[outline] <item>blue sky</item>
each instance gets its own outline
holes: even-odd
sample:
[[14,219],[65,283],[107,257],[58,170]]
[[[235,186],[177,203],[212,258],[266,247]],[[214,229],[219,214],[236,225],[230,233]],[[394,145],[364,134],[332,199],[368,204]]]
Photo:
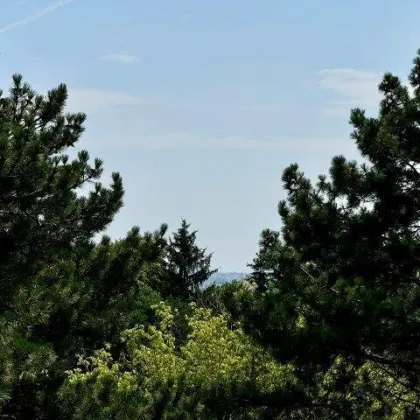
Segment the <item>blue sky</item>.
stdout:
[[165,221],[174,232],[184,217],[198,230],[199,244],[214,252],[214,265],[225,271],[244,270],[256,252],[260,232],[264,228],[281,228],[276,203],[285,196],[281,184],[282,169],[296,161],[310,177],[327,172],[332,155],[343,154],[350,158],[358,157],[349,135],[348,115],[351,107],[360,106],[374,114],[378,100],[376,87],[384,71],[391,71],[405,78],[420,42],[420,2],[413,0],[390,1],[282,0],[120,0],[64,0],[53,2],[42,0],[10,0],[3,4],[0,18],[1,88],[8,89],[12,73],[18,72],[41,93],[63,81],[69,86],[68,110],[88,113],[87,131],[79,147],[105,160],[105,182],[111,171],[120,171],[126,187],[125,206],[109,229],[110,236],[121,237],[135,224],[143,230],[153,230]]

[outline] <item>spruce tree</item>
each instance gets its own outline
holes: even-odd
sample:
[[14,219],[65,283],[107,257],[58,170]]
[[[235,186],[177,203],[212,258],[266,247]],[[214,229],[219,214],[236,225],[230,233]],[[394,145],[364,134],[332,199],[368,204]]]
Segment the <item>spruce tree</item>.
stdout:
[[261,234],[259,245],[260,248],[252,263],[247,265],[252,269],[251,280],[256,286],[258,291],[262,292],[266,291],[268,283],[275,278],[275,267],[278,263],[278,255],[276,252],[278,248],[277,246],[280,242],[280,233],[266,228]]
[[196,237],[197,231],[190,231],[190,225],[183,219],[180,227],[170,240],[167,249],[167,256],[166,279],[164,287],[166,289],[164,293],[173,297],[177,297],[190,298],[197,295],[200,287],[211,275],[218,270],[211,270],[211,262],[212,254],[206,254],[206,249],[199,248],[196,243]]

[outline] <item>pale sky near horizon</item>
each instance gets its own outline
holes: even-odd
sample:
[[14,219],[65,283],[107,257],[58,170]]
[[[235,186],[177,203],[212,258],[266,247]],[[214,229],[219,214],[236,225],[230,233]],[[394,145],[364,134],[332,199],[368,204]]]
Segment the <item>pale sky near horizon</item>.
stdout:
[[126,190],[125,205],[108,230],[112,237],[122,237],[135,224],[143,230],[154,230],[162,223],[168,223],[171,231],[176,230],[185,217],[198,232],[198,243],[214,253],[214,266],[224,271],[244,271],[256,252],[262,228],[281,228],[276,204],[284,197],[281,181],[282,169],[296,161],[310,177],[327,172],[331,158],[338,153],[350,158],[359,157],[349,136],[348,116],[351,107],[360,106],[374,116],[378,102],[377,85],[383,73],[389,70],[405,79],[420,43],[420,2],[405,0],[398,2],[380,0],[339,2],[335,0],[123,0],[117,1],[97,0],[11,0],[3,2],[0,17],[0,88],[8,90],[12,73],[18,72],[41,93],[63,81],[69,88],[68,110],[88,113],[87,129],[79,147],[104,160],[106,183],[112,170],[121,172]]

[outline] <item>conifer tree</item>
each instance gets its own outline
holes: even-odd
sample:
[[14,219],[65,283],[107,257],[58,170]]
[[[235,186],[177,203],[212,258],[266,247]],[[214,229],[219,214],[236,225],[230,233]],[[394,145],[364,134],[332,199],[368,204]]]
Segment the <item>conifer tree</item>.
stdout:
[[166,289],[165,293],[171,296],[189,298],[197,295],[200,287],[211,275],[218,270],[211,270],[211,262],[212,254],[206,254],[206,249],[199,248],[196,243],[196,237],[197,231],[190,231],[190,225],[183,218],[180,229],[174,233],[172,238],[170,238],[167,250],[167,262],[165,287]]
[[[0,350],[0,413],[8,418],[46,418],[45,397],[41,389],[47,381],[53,388],[60,375],[52,369],[57,360],[57,351],[63,344],[63,331],[57,336],[53,324],[61,331],[70,320],[59,321],[77,299],[81,290],[74,287],[75,268],[73,256],[76,249],[89,253],[94,235],[106,228],[122,205],[123,191],[122,181],[118,173],[112,173],[112,185],[107,189],[99,181],[103,171],[101,159],[96,159],[91,164],[88,151],[80,150],[72,160],[68,155],[73,149],[83,133],[86,116],[82,113],[70,114],[64,112],[67,98],[67,87],[62,84],[43,95],[38,94],[16,73],[8,96],[0,95],[0,324],[1,331]],[[85,194],[81,194],[81,187],[93,187]],[[54,399],[52,391],[48,398]]]
[[[338,364],[342,367],[336,369],[340,376],[328,396],[340,394],[341,418],[360,418],[360,407],[366,408],[377,398],[369,418],[392,418],[394,398],[408,402],[397,418],[417,418],[420,414],[420,319],[419,314],[420,294],[420,49],[409,77],[410,89],[397,77],[387,72],[378,88],[382,96],[378,118],[369,118],[362,109],[352,109],[350,121],[354,128],[352,135],[361,154],[369,162],[360,165],[341,156],[333,157],[328,177],[322,175],[314,185],[294,163],[284,171],[283,181],[288,197],[278,205],[283,224],[281,241],[274,240],[268,245],[266,232],[262,238],[262,248],[253,265],[275,273],[271,286],[267,283],[250,318],[250,330],[283,360],[292,361],[301,368],[309,384],[314,388],[319,374]],[[361,368],[368,369],[377,369],[375,376],[364,373],[365,392],[352,399],[346,394]],[[378,386],[380,375],[388,375],[381,391]],[[384,385],[394,383],[391,389]]]
[[[66,150],[74,147],[84,130],[83,124],[86,118],[84,114],[64,114],[67,97],[67,89],[63,84],[51,90],[44,96],[36,94],[20,75],[14,75],[9,97],[0,97],[0,245],[2,252],[0,267],[0,292],[3,298],[0,306],[4,309],[10,298],[19,286],[30,278],[31,271],[37,268],[37,263],[62,257],[72,246],[90,241],[93,236],[105,228],[122,205],[123,189],[120,176],[116,173],[112,175],[113,183],[110,189],[104,187],[97,181],[102,173],[102,161],[97,158],[91,166],[88,152],[83,150],[78,153],[77,158],[70,160]],[[86,196],[78,196],[77,191],[90,183],[94,189]]]
[[269,283],[275,276],[275,267],[278,262],[278,254],[276,252],[280,243],[280,233],[269,229],[265,229],[261,234],[259,244],[260,248],[252,263],[247,265],[252,269],[251,281],[257,286],[257,290],[261,292],[265,291]]

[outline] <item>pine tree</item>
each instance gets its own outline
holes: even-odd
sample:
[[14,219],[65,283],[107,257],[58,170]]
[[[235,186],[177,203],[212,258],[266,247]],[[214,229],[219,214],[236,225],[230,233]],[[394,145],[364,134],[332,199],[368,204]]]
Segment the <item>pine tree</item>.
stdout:
[[[261,293],[253,315],[249,317],[254,334],[271,348],[277,350],[278,357],[300,366],[312,388],[316,386],[317,372],[326,372],[340,356],[350,368],[341,370],[341,385],[335,384],[334,395],[342,395],[342,411],[352,418],[360,418],[360,405],[367,404],[375,388],[372,382],[358,398],[358,403],[346,401],[345,390],[355,377],[352,373],[362,366],[373,366],[388,375],[389,380],[400,384],[399,398],[403,400],[408,395],[410,409],[416,419],[420,414],[420,319],[419,315],[420,295],[420,49],[409,78],[411,90],[395,76],[387,72],[379,86],[382,97],[378,118],[368,118],[362,109],[352,109],[350,121],[354,128],[352,135],[361,154],[369,163],[359,165],[340,156],[333,157],[329,177],[321,175],[315,185],[293,164],[284,171],[283,181],[288,197],[278,205],[283,224],[281,241],[267,245],[266,234],[262,238],[262,248],[256,260],[256,269],[264,261],[275,275],[273,285]],[[384,389],[375,391],[379,399],[377,417],[384,418],[395,403],[396,384],[393,397]],[[263,255],[278,255],[272,261]]]
[[[72,161],[68,155],[83,134],[86,116],[81,113],[67,115],[64,111],[67,98],[67,87],[63,84],[43,95],[39,95],[18,75],[14,75],[9,96],[0,95],[0,324],[1,331],[0,350],[0,412],[13,418],[46,418],[45,401],[41,388],[47,383],[52,387],[59,378],[53,372],[57,359],[57,350],[62,344],[64,331],[57,335],[52,327],[55,322],[60,332],[71,320],[61,318],[63,314],[70,314],[69,309],[79,297],[80,290],[72,282],[76,276],[74,254],[77,249],[88,254],[93,247],[92,238],[108,225],[122,205],[123,191],[122,180],[117,173],[112,173],[112,185],[108,189],[98,182],[103,172],[101,159],[95,159],[91,165],[88,152],[82,149]],[[80,189],[93,186],[87,193],[82,194]]]
[[[16,288],[29,279],[28,274],[41,261],[50,261],[64,255],[74,244],[85,243],[109,224],[122,204],[123,189],[121,179],[117,173],[112,174],[113,184],[109,190],[96,181],[102,174],[102,161],[96,158],[92,167],[89,163],[88,151],[80,151],[76,159],[70,161],[65,151],[76,144],[84,130],[83,124],[86,118],[84,114],[63,114],[67,96],[66,85],[61,85],[47,93],[45,97],[35,93],[28,84],[23,83],[21,75],[14,75],[9,97],[1,97],[0,103],[0,244],[2,251],[0,266],[0,292],[3,298],[0,307],[7,305]],[[77,195],[77,191],[90,183],[94,187],[87,197]]]
[[211,270],[211,262],[212,254],[206,255],[206,249],[199,248],[196,244],[196,237],[197,231],[190,232],[190,225],[183,218],[180,229],[174,233],[172,238],[170,238],[167,250],[167,262],[165,288],[165,294],[175,297],[179,297],[190,298],[198,294],[200,286],[214,273],[218,270]]

